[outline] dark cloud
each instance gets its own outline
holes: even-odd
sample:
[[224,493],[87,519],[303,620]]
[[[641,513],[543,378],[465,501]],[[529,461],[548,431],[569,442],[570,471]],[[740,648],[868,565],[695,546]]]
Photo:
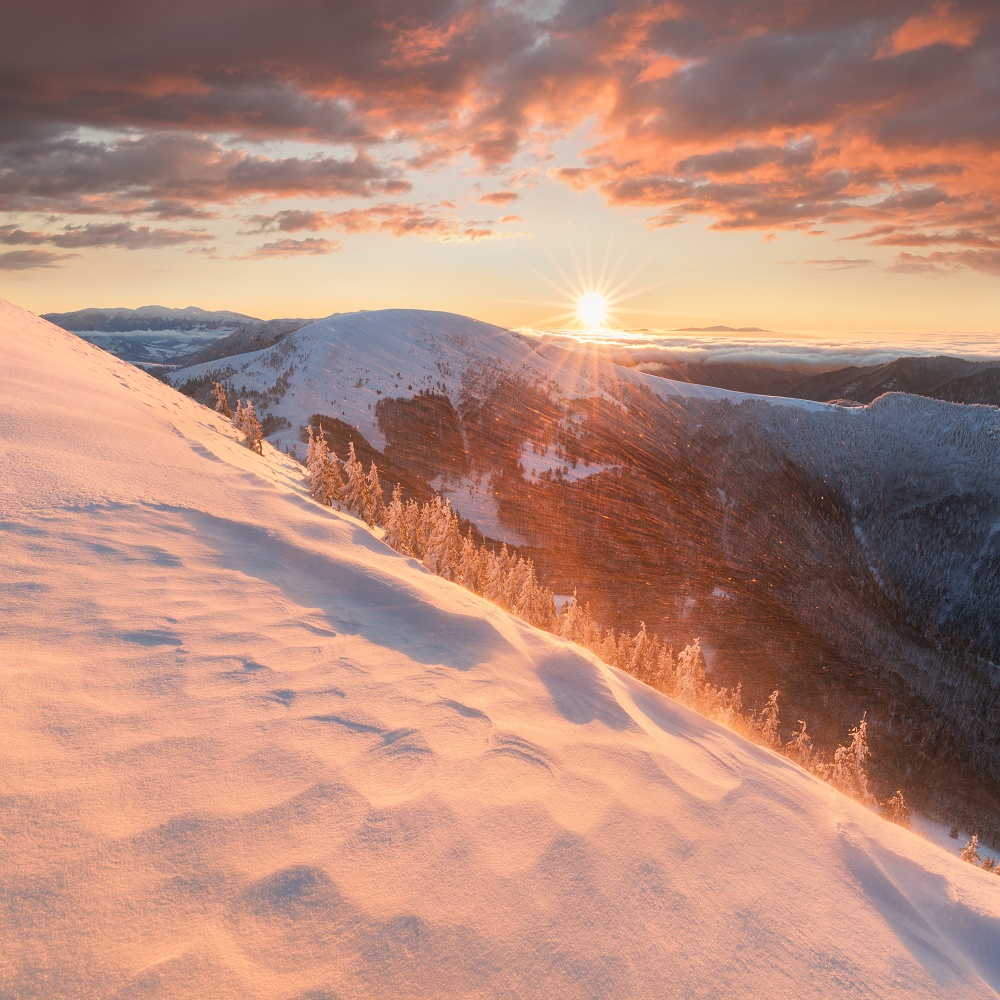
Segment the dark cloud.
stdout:
[[59,262],[79,256],[78,254],[64,254],[35,249],[0,253],[0,271],[9,270],[27,270],[39,268],[48,268],[61,266]]
[[267,243],[257,247],[243,259],[271,259],[281,257],[311,256],[328,255],[342,250],[342,244],[338,241],[333,241],[321,238],[308,238],[300,240],[288,238]]
[[149,211],[160,215],[182,205],[189,218],[204,210],[204,204],[221,204],[252,196],[282,197],[308,195],[320,197],[365,196],[409,190],[409,183],[361,152],[349,159],[326,156],[272,158],[225,146],[206,137],[183,134],[158,133],[136,137],[121,137],[108,144],[71,138],[39,143],[15,143],[0,149],[0,210],[126,213]]
[[398,203],[380,203],[362,208],[353,208],[337,212],[293,210],[285,210],[272,215],[252,215],[243,220],[252,227],[249,231],[255,233],[335,230],[349,234],[384,232],[395,236],[416,235],[445,240],[473,240],[493,235],[492,230],[477,228],[477,223],[464,223],[450,211],[440,211],[444,206],[429,210],[421,206]]
[[92,224],[81,226],[68,226],[58,232],[26,231],[11,225],[0,227],[0,244],[13,245],[50,245],[62,248],[80,248],[113,247],[127,249],[158,249],[186,244],[207,242],[213,240],[212,235],[196,230],[152,229],[147,226],[133,227],[126,223],[113,223],[104,225]]

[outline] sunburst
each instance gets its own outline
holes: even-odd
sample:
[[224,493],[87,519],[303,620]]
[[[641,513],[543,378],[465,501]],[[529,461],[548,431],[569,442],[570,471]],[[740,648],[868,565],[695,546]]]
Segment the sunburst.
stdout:
[[[595,268],[587,246],[585,265],[579,258],[572,242],[568,251],[573,263],[570,268],[563,267],[543,245],[542,249],[548,258],[557,278],[544,273],[525,260],[520,261],[528,267],[558,295],[558,299],[530,303],[559,309],[532,325],[534,329],[569,334],[582,339],[600,339],[602,334],[623,329],[618,314],[625,303],[674,279],[663,280],[637,288],[633,282],[656,252],[625,274],[621,274],[631,243],[617,257],[617,261],[612,264],[609,245],[599,268]],[[627,308],[629,314],[647,311]]]
[[597,331],[605,329],[608,316],[608,302],[604,294],[599,291],[585,292],[577,301],[576,306],[577,315],[586,330]]

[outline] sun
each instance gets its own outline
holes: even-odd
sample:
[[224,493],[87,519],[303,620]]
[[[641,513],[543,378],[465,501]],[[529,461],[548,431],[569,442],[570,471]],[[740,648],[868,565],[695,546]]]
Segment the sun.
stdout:
[[599,291],[590,291],[580,296],[577,301],[577,313],[580,321],[586,329],[593,331],[604,329],[607,320],[609,305],[607,297]]
[[559,310],[538,320],[530,329],[536,332],[547,331],[575,338],[586,343],[605,341],[609,335],[621,335],[622,309],[633,315],[644,313],[659,316],[662,310],[637,309],[624,304],[677,278],[661,279],[642,287],[635,287],[635,281],[641,271],[645,269],[654,254],[630,268],[628,273],[621,274],[628,258],[628,247],[613,261],[611,243],[605,243],[603,261],[594,261],[587,243],[583,246],[585,257],[580,260],[578,241],[569,241],[568,251],[569,263],[562,263],[542,245],[538,244],[551,266],[551,272],[537,268],[529,259],[518,259],[559,297],[551,300],[531,300],[520,304],[549,306]]

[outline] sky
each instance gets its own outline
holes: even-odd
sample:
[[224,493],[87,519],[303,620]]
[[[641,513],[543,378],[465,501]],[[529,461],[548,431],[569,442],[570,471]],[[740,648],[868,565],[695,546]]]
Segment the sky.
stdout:
[[451,310],[511,327],[560,328],[579,324],[575,300],[589,291],[609,298],[608,325],[655,330],[725,325],[788,333],[926,343],[968,331],[988,340],[1000,314],[1000,6],[995,1],[830,0],[590,0],[499,2],[308,0],[36,0],[5,11],[0,47],[0,295],[36,312],[151,304],[231,309],[266,318],[398,306]]

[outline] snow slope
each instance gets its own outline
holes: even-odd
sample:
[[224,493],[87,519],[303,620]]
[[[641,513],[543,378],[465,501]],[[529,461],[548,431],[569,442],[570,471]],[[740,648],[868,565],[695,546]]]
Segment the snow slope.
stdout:
[[0,995],[20,998],[619,997],[991,997],[1000,989],[1000,881],[881,819],[796,768],[390,552],[356,521],[320,508],[304,495],[297,466],[268,448],[261,459],[240,446],[228,424],[155,380],[11,305],[0,303],[0,869]]

